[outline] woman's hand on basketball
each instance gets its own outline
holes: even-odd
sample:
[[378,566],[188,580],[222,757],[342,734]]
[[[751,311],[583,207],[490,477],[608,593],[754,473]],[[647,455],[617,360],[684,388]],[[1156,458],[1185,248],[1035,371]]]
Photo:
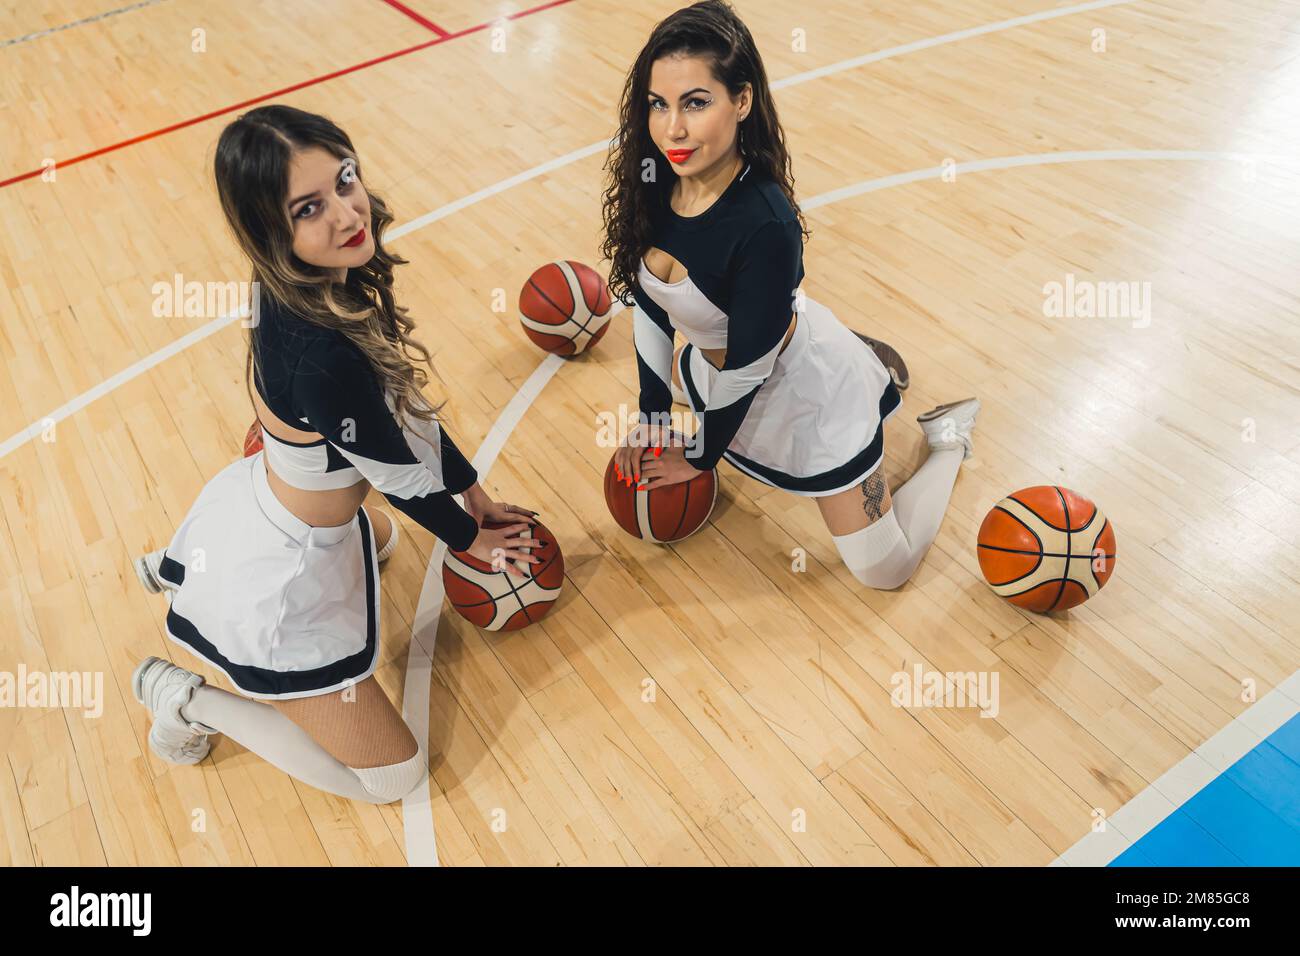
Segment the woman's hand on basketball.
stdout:
[[615,453],[614,460],[616,477],[621,481],[633,486],[640,484],[643,479],[644,467],[648,462],[656,460],[665,450],[664,445],[674,440],[669,431],[659,426],[642,423],[630,431],[624,443]]
[[701,471],[688,462],[685,457],[685,450],[680,444],[662,448],[661,453],[648,457],[642,462],[640,479],[638,486],[649,490],[686,481],[700,475]]
[[498,529],[480,528],[479,533],[467,552],[482,561],[491,564],[495,570],[507,572],[519,578],[527,578],[527,574],[519,568],[519,564],[537,564],[541,559],[529,553],[529,549],[540,547],[543,542],[530,536],[531,532],[528,523],[517,523]]
[[465,509],[480,525],[486,522],[504,523],[522,521],[535,526],[538,513],[517,505],[493,501],[477,482],[465,492]]

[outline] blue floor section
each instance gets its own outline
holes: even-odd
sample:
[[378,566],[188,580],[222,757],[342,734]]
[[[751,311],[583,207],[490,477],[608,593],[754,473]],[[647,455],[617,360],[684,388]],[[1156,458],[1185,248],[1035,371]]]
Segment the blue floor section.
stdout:
[[1110,866],[1300,866],[1300,715],[1296,715],[1111,862]]

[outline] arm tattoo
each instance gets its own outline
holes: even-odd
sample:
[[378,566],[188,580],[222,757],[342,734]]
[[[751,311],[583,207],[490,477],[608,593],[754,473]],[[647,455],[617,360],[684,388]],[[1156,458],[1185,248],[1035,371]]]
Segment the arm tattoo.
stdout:
[[863,506],[865,512],[872,521],[879,519],[890,507],[890,495],[888,487],[883,476],[878,469],[862,483],[861,488],[864,497]]

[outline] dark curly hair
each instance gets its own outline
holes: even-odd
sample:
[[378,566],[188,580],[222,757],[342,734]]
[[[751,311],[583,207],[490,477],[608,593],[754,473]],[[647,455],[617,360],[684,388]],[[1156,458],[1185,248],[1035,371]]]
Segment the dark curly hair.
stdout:
[[[752,89],[752,108],[738,127],[738,148],[746,161],[781,187],[798,217],[805,239],[810,234],[795,198],[791,162],[762,60],[749,31],[726,0],[705,0],[677,11],[656,25],[627,76],[619,110],[620,129],[611,146],[604,168],[609,172],[603,197],[604,238],[600,253],[611,263],[608,285],[612,297],[631,305],[631,290],[641,256],[649,248],[655,210],[665,204],[678,175],[660,177],[661,154],[649,134],[649,78],[654,61],[676,55],[706,57],[715,80],[724,85],[734,101],[748,83]],[[643,181],[642,168],[647,158],[656,166],[651,182]]]

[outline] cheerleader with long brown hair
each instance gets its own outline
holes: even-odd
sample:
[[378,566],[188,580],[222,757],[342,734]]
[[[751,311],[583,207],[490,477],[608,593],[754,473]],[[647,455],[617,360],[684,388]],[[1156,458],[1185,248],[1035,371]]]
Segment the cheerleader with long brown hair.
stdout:
[[[322,790],[359,800],[386,804],[407,794],[428,773],[425,753],[372,675],[379,658],[379,567],[396,545],[398,526],[386,514],[361,507],[370,488],[449,545],[522,576],[516,562],[531,563],[533,511],[490,500],[423,394],[430,355],[411,335],[414,323],[393,296],[393,269],[404,261],[385,249],[383,236],[393,217],[383,200],[365,187],[358,155],[347,135],[327,118],[283,106],[267,106],[240,116],[222,132],[215,154],[215,180],[225,217],[252,267],[257,313],[249,335],[248,378],[265,450],[228,466],[207,483],[166,548],[139,558],[136,570],[147,589],[168,593],[168,637],[225,674],[239,694],[210,687],[199,675],[151,656],[134,673],[134,694],[154,715],[149,744],[164,760],[193,764],[209,753],[211,734],[222,732],[291,775]],[[502,530],[484,528],[486,522],[509,522]]]

